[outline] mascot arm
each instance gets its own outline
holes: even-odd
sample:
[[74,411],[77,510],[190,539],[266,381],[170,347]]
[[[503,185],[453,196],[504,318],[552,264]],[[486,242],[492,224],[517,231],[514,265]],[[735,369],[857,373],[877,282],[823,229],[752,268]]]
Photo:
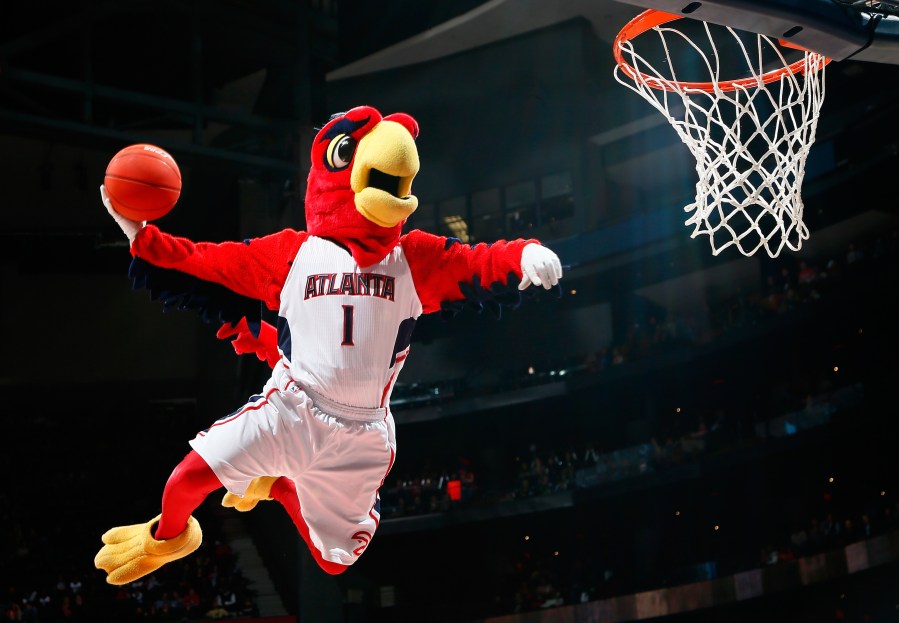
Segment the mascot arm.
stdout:
[[491,244],[481,243],[474,246],[462,243],[458,239],[439,236],[418,230],[413,230],[402,237],[401,243],[407,257],[424,313],[430,313],[446,309],[447,304],[463,301],[479,304],[494,299],[509,297],[516,302],[520,299],[518,284],[523,277],[522,266],[522,252],[527,245],[533,243],[540,244],[536,239],[517,239],[509,241],[498,241]]
[[270,309],[278,310],[281,290],[286,280],[292,261],[302,243],[309,235],[305,232],[287,229],[259,238],[248,239],[242,242],[226,242],[220,243],[198,242],[164,233],[153,225],[147,225],[137,233],[131,247],[131,254],[161,268],[173,269],[207,281],[217,283],[241,295],[260,300]]

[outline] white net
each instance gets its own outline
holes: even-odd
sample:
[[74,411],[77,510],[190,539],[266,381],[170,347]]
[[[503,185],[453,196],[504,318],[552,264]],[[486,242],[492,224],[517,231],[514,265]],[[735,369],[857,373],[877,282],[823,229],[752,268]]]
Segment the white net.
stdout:
[[[829,60],[815,52],[800,51],[801,59],[788,63],[781,46],[767,36],[744,33],[694,20],[684,20],[675,27],[663,24],[652,27],[639,39],[642,47],[654,32],[658,37],[653,58],[662,59],[657,68],[635,49],[633,40],[617,40],[619,62],[614,72],[616,80],[642,96],[665,116],[696,159],[697,182],[694,202],[683,209],[691,216],[684,223],[693,228],[691,237],[708,235],[714,256],[732,245],[747,257],[762,248],[773,258],[785,247],[797,251],[810,234],[804,221],[801,191],[807,157],[814,142],[817,122],[824,97],[824,67]],[[685,23],[702,25],[696,32],[685,30]]]

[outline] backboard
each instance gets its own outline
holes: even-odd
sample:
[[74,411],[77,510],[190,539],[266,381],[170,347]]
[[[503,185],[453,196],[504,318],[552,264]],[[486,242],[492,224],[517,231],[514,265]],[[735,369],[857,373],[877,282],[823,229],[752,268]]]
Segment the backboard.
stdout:
[[616,0],[621,3],[690,17],[697,20],[723,25],[788,41],[805,49],[811,50],[835,61],[850,59],[860,61],[899,64],[899,0],[705,0],[701,2],[684,0]]

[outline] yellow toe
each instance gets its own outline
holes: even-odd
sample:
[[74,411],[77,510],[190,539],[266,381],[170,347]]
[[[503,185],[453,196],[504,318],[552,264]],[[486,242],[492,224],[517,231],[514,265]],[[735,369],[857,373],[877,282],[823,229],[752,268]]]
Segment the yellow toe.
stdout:
[[170,539],[158,540],[153,537],[153,529],[161,517],[157,517],[146,523],[114,528],[106,532],[102,538],[104,545],[94,558],[95,566],[107,572],[107,583],[115,585],[128,584],[154,571],[167,563],[184,557],[198,549],[202,541],[202,531],[199,524],[193,516],[189,517],[186,529],[180,534]]
[[245,512],[253,509],[259,501],[266,500],[271,500],[270,494],[271,488],[278,477],[268,476],[254,478],[250,483],[243,497],[237,495],[230,492],[226,493],[222,500],[222,506],[228,507],[232,507],[241,512]]

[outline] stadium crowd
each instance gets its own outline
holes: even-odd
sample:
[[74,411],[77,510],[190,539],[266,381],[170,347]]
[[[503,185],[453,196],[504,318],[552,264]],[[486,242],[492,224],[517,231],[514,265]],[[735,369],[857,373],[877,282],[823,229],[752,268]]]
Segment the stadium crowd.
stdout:
[[[123,510],[139,519],[151,512],[159,482],[148,482],[139,465],[129,463],[127,448],[120,449],[120,456],[83,455],[60,474],[58,465],[34,461],[30,446],[13,444],[6,453],[11,465],[30,467],[0,494],[0,533],[3,539],[0,579],[3,620],[39,623],[136,620],[166,622],[259,616],[252,587],[241,572],[240,563],[217,528],[219,521],[213,509],[203,510],[204,544],[196,554],[128,586],[111,587],[91,564],[100,536],[118,503],[102,491],[110,463],[120,465],[119,483],[133,479],[133,491],[149,491],[149,499],[139,498]],[[383,520],[432,513],[447,513],[473,505],[494,504],[609,484],[687,463],[727,446],[719,431],[728,414],[722,411],[699,421],[693,429],[659,439],[653,437],[636,446],[599,452],[587,438],[578,447],[544,448],[535,443],[519,450],[514,477],[504,490],[486,491],[479,487],[476,466],[465,456],[451,466],[424,466],[391,473],[381,491]],[[604,370],[654,356],[685,342],[708,342],[740,328],[825,299],[833,287],[870,263],[894,256],[897,249],[882,237],[868,245],[848,250],[845,258],[814,261],[808,259],[786,266],[757,291],[724,301],[712,311],[708,331],[700,334],[681,318],[638,326],[601,353],[593,353],[571,365],[571,374],[601,374]],[[514,563],[516,589],[496,599],[496,613],[518,612],[592,600],[624,590],[617,569],[607,562],[582,560],[575,564],[554,565],[553,552],[530,552]],[[842,516],[813,517],[777,542],[758,544],[760,565],[769,565],[899,528],[899,500],[886,497],[876,502],[876,514],[864,509]],[[47,456],[72,456],[72,441],[84,433],[83,424],[47,413],[32,413],[12,423],[8,440],[23,436],[42,439]],[[528,372],[519,382],[534,383],[550,378]],[[116,448],[117,439],[98,439],[98,447]],[[833,396],[833,387],[815,398],[819,405]],[[176,435],[172,455],[183,451],[182,438]],[[42,495],[50,482],[61,497]],[[102,421],[94,424],[98,432],[105,426]]]

